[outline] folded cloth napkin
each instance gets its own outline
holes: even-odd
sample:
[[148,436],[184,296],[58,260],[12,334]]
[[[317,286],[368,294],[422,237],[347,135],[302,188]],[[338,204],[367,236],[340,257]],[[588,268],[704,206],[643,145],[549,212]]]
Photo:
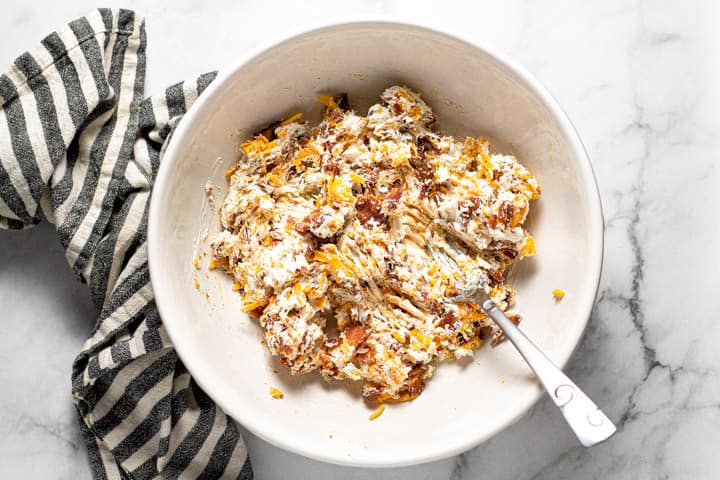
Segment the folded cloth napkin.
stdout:
[[143,18],[131,11],[100,9],[47,36],[37,47],[20,56],[0,79],[0,226],[6,228],[30,228],[44,217],[55,225],[68,262],[81,281],[86,282],[100,315],[72,368],[72,392],[95,479],[194,478],[252,479],[252,470],[237,426],[193,381],[174,350],[156,309],[148,271],[146,233],[149,198],[165,142],[186,110],[215,77],[215,72],[169,87],[163,94],[143,100],[146,36]]

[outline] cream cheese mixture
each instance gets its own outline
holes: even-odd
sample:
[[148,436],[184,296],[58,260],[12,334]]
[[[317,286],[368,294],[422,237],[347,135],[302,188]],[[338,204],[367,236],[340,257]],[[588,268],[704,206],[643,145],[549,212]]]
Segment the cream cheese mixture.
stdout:
[[375,402],[411,400],[421,393],[438,360],[471,356],[487,337],[495,344],[502,336],[498,328],[474,304],[454,303],[447,298],[455,294],[456,273],[435,262],[426,245],[450,253],[468,278],[489,283],[491,298],[506,312],[512,305],[514,292],[503,277],[507,267],[519,259],[535,254],[534,240],[523,227],[531,201],[539,196],[540,188],[532,174],[511,155],[491,154],[487,140],[467,137],[463,141],[433,130],[435,115],[418,94],[405,87],[394,86],[386,90],[364,118],[346,107],[346,98],[318,97],[325,106],[322,123],[313,129],[297,115],[275,125],[242,144],[242,157],[228,174],[229,192],[221,207],[222,232],[212,242],[213,267],[222,266],[233,278],[245,310],[258,317],[271,353],[296,374],[318,371],[328,378],[364,381],[363,395]]

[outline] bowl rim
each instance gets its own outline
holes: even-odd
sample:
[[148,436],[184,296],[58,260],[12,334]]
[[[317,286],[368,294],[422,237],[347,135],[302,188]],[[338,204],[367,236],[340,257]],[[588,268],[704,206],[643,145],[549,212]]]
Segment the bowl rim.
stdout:
[[[505,54],[483,41],[471,40],[438,26],[414,19],[409,20],[387,15],[374,15],[321,21],[274,37],[249,51],[217,76],[187,111],[172,133],[160,164],[152,191],[164,191],[172,165],[179,156],[179,141],[187,135],[195,115],[215,92],[221,90],[240,69],[261,55],[278,46],[303,35],[329,29],[361,25],[376,26],[382,25],[425,30],[465,44],[485,53],[506,68],[547,107],[567,139],[577,159],[583,185],[588,194],[589,207],[590,251],[592,256],[584,266],[596,283],[584,296],[581,303],[585,303],[583,322],[572,347],[561,356],[557,366],[564,368],[577,350],[587,328],[599,289],[604,253],[604,220],[598,184],[589,158],[577,130],[552,94],[528,71]],[[537,403],[544,391],[539,387],[524,400],[517,413],[495,428],[476,436],[465,437],[452,444],[442,445],[431,454],[408,455],[392,461],[376,461],[371,458],[359,456],[351,458],[315,451],[302,445],[287,442],[265,423],[259,422],[213,394],[215,390],[202,371],[195,369],[179,332],[174,330],[172,317],[163,315],[163,305],[172,300],[172,295],[161,289],[156,289],[152,280],[160,277],[161,266],[158,261],[162,247],[157,219],[162,217],[159,195],[151,195],[148,219],[148,260],[150,277],[158,310],[169,337],[179,357],[198,385],[229,415],[253,434],[281,449],[319,461],[346,466],[372,468],[399,467],[436,461],[462,453],[486,441],[518,421]]]

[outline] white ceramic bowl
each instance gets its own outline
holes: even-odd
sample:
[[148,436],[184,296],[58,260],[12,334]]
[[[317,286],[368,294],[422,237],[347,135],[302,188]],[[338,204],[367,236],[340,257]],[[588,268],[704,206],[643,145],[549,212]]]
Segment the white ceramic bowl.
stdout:
[[[388,406],[381,418],[368,422],[369,407],[361,400],[358,387],[324,383],[316,374],[293,379],[265,352],[260,327],[239,309],[239,295],[231,290],[231,281],[219,272],[207,272],[207,256],[198,272],[191,265],[196,253],[208,250],[209,237],[219,230],[218,211],[209,208],[204,189],[208,181],[217,187],[218,204],[227,190],[223,173],[237,160],[237,145],[259,127],[300,110],[316,121],[320,111],[315,94],[347,92],[353,106],[364,114],[385,87],[400,83],[418,90],[438,115],[441,130],[456,135],[484,135],[500,151],[512,151],[537,176],[543,188],[542,198],[533,205],[530,229],[536,238],[538,257],[523,261],[511,279],[518,292],[518,310],[524,314],[523,329],[558,365],[565,365],[582,336],[596,293],[602,263],[603,225],[599,196],[591,167],[576,132],[553,98],[526,71],[491,49],[421,26],[382,21],[341,23],[307,31],[249,55],[214,81],[181,121],[164,156],[154,188],[149,220],[149,255],[152,282],[161,316],[177,351],[196,381],[223,409],[252,432],[281,448],[323,461],[366,467],[395,466],[425,462],[456,454],[484,441],[519,418],[539,397],[541,391],[511,344],[482,348],[470,362],[442,363],[422,395],[412,402]],[[267,390],[272,385],[286,392],[283,400],[271,399]],[[559,303],[552,301],[551,290],[564,288],[568,295]],[[192,284],[197,276],[200,292]]]

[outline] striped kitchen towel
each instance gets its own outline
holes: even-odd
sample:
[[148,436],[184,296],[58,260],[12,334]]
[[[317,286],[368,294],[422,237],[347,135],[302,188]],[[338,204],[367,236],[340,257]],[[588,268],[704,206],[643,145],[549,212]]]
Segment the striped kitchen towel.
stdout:
[[174,350],[156,309],[148,273],[146,233],[149,196],[167,138],[186,110],[216,76],[212,73],[169,87],[163,94],[143,100],[146,36],[143,18],[128,10],[100,9],[47,36],[37,47],[20,56],[0,79],[0,227],[18,229],[31,227],[45,218],[54,224],[69,263],[80,280],[88,284],[100,317],[72,367],[72,396],[78,412],[95,479],[194,478],[250,479],[253,475],[237,425],[194,383]]

